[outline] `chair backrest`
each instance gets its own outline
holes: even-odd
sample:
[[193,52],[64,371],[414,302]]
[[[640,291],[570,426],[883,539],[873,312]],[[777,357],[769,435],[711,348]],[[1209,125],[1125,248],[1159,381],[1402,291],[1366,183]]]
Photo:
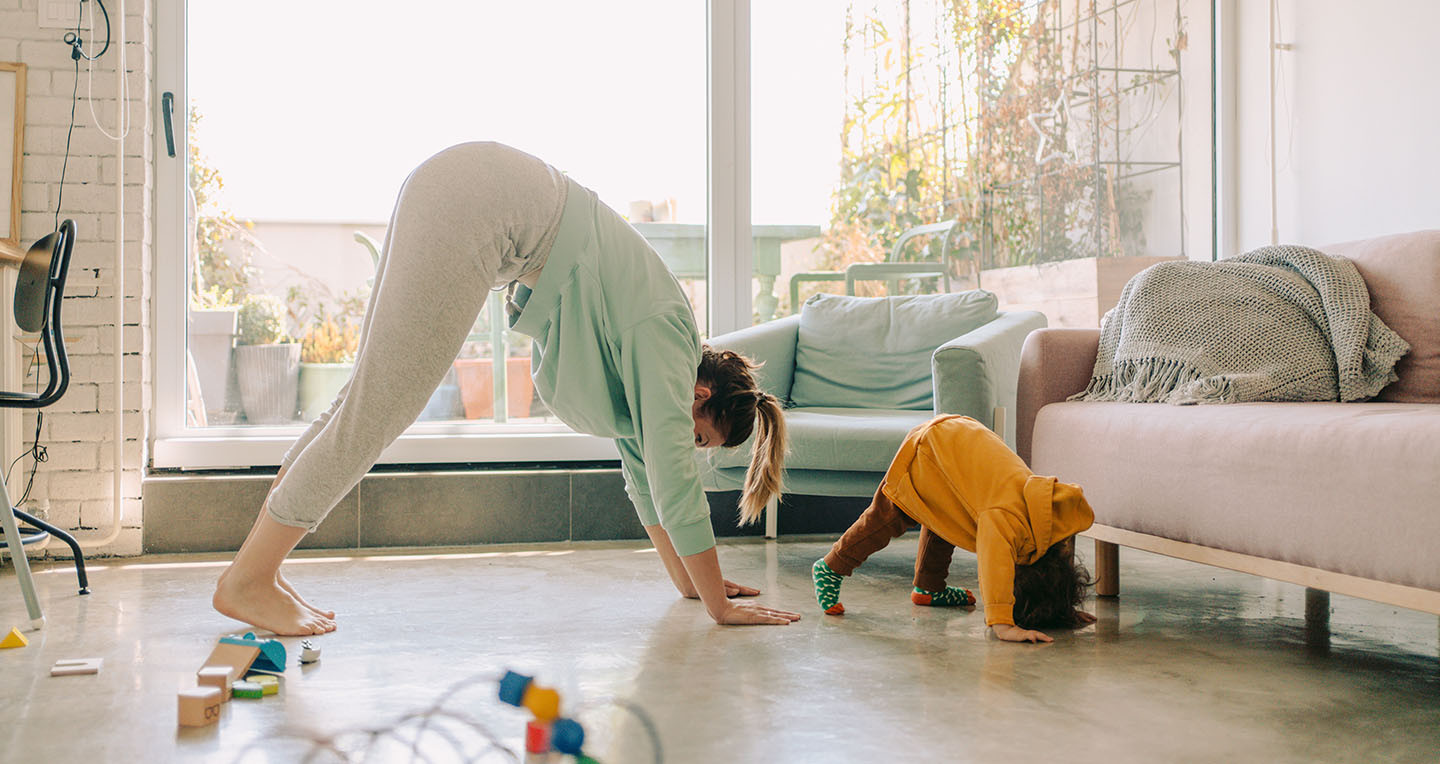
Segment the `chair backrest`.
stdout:
[[16,325],[24,332],[39,333],[44,350],[49,379],[46,389],[38,394],[20,391],[0,391],[0,408],[40,408],[56,402],[68,388],[70,373],[62,336],[61,319],[63,290],[75,236],[75,223],[67,218],[58,230],[43,237],[30,247],[20,265],[14,292],[14,314]]

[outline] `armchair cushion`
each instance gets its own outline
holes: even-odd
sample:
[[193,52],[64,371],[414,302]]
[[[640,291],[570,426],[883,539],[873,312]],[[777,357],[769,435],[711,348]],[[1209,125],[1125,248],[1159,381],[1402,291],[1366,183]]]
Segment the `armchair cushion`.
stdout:
[[[909,430],[931,419],[934,414],[928,410],[901,410],[815,407],[788,409],[785,414],[791,449],[785,461],[786,469],[804,470],[853,471],[884,473]],[[749,465],[753,439],[733,449],[717,448],[703,451],[710,467],[716,469],[744,468]]]
[[795,406],[934,411],[931,354],[944,343],[996,319],[998,302],[995,294],[981,290],[960,293],[879,298],[816,294],[804,303],[800,318],[791,399]]

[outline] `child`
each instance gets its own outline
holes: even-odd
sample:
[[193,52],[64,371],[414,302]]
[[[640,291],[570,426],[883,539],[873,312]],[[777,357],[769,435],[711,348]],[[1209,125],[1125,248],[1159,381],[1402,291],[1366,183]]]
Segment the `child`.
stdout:
[[869,508],[812,568],[818,602],[828,615],[844,614],[838,597],[841,581],[870,556],[917,523],[922,527],[917,555],[912,601],[923,606],[972,606],[976,600],[969,591],[944,584],[955,545],[976,553],[987,625],[1004,641],[1052,642],[1050,637],[1032,628],[1055,626],[1067,627],[1094,622],[1094,616],[1076,609],[1090,583],[1086,570],[1073,560],[1073,536],[1091,526],[1094,516],[1079,487],[1034,475],[1002,439],[972,418],[945,414],[912,430],[902,444]]

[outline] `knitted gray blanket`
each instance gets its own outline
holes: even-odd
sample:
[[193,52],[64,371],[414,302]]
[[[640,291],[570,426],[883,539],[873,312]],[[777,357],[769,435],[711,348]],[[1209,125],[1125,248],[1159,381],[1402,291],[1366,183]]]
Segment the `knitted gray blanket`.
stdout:
[[1086,389],[1069,400],[1147,402],[1187,404],[1263,401],[1353,401],[1372,397],[1396,378],[1392,367],[1411,347],[1370,310],[1368,289],[1352,262],[1300,246],[1269,246],[1220,262],[1179,261],[1154,265],[1129,280],[1116,306],[1102,321],[1100,344],[1094,372]]

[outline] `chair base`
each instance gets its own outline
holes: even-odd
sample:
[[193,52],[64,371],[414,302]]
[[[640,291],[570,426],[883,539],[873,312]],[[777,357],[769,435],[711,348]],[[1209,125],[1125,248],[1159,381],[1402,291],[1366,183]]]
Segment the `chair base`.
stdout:
[[22,536],[22,544],[34,543],[42,540],[47,536],[56,538],[67,545],[71,549],[76,569],[80,595],[89,595],[88,580],[85,568],[83,553],[77,540],[67,532],[18,509],[13,509],[15,517],[33,528],[40,530],[30,535],[29,539]]

